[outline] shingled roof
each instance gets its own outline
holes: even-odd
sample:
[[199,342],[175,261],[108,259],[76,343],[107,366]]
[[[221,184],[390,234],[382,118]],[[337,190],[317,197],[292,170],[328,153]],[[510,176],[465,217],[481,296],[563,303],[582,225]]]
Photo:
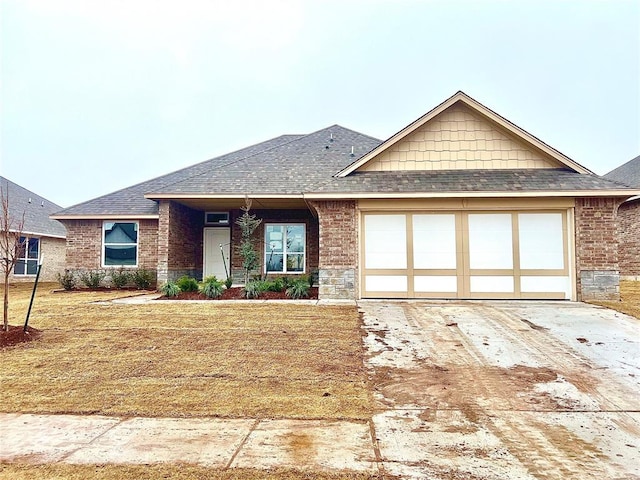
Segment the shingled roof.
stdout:
[[213,198],[255,196],[277,198],[289,196],[319,198],[355,198],[359,196],[417,194],[426,196],[503,194],[564,195],[588,196],[602,194],[633,195],[636,190],[590,173],[580,173],[570,168],[499,170],[469,170],[353,172],[341,178],[335,175],[380,145],[380,140],[336,125],[305,135],[285,135],[233,152],[68,208],[55,214],[55,218],[87,218],[104,216],[153,217],[158,216],[158,198]]
[[55,214],[56,218],[79,216],[104,215],[149,216],[158,215],[158,203],[148,197],[187,193],[198,194],[216,194],[235,193],[245,195],[264,193],[276,195],[299,194],[313,188],[379,144],[381,140],[336,125],[305,135],[284,135],[177,171],[62,210]]
[[498,194],[521,192],[542,193],[547,192],[579,194],[581,192],[592,194],[599,191],[607,192],[624,190],[628,188],[613,181],[591,174],[581,174],[569,169],[502,169],[498,170],[451,170],[429,171],[394,171],[353,172],[347,177],[331,179],[309,194],[312,196],[333,193],[349,196],[356,196],[361,193],[423,193],[430,194],[481,193],[494,192]]
[[49,216],[55,212],[59,211],[62,207],[3,177],[0,177],[0,184],[4,196],[8,194],[9,218],[14,220],[16,226],[22,219],[24,213],[24,224],[22,230],[25,234],[65,238],[66,236],[66,230],[64,226],[56,220],[50,219]]
[[631,187],[640,188],[640,155],[604,175],[605,178],[627,185]]
[[243,159],[299,139],[302,135],[284,135],[220,156],[132,186],[70,207],[57,212],[55,216],[124,215],[158,215],[158,202],[144,198],[145,193],[160,190],[167,185],[173,184],[207,171],[231,165]]

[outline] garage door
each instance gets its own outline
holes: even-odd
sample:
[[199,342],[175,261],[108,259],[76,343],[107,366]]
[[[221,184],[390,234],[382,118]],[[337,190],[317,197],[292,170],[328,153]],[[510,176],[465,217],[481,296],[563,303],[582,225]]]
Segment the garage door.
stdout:
[[570,299],[572,291],[568,264],[567,211],[489,212],[455,212],[363,213],[362,278],[363,298],[407,298],[420,297],[443,298],[543,298]]

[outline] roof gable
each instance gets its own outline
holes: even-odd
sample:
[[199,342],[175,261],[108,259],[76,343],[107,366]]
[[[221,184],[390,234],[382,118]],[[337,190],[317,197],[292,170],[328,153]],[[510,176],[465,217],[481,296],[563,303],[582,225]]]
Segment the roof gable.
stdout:
[[443,103],[415,121],[340,172],[335,176],[344,177],[354,172],[377,171],[494,169],[568,168],[579,173],[593,173],[502,117],[462,92],[458,92]]

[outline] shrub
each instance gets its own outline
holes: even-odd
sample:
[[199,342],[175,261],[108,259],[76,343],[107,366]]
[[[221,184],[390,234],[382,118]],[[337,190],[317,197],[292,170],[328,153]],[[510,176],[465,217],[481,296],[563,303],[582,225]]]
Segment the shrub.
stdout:
[[182,292],[196,292],[200,289],[197,281],[194,277],[189,277],[185,275],[179,278],[176,283],[179,288]]
[[164,296],[169,297],[175,297],[180,293],[180,289],[176,283],[172,282],[167,282],[160,287],[160,291]]
[[271,291],[276,292],[280,292],[285,291],[287,284],[286,278],[284,277],[280,277],[268,283],[268,290]]
[[73,271],[66,269],[63,274],[58,273],[57,276],[58,281],[63,288],[68,291],[73,290],[76,286],[76,277]]
[[286,291],[287,296],[296,299],[307,298],[309,295],[309,284],[307,279],[300,278],[302,279],[294,280]]
[[138,289],[144,290],[149,289],[152,284],[155,280],[154,272],[144,269],[138,269],[132,272],[132,280],[135,285]]
[[91,288],[98,288],[104,279],[106,275],[105,271],[99,270],[89,270],[87,271],[83,271],[80,275],[80,280],[86,287]]
[[233,279],[231,277],[227,277],[227,278],[224,283],[225,283],[226,288],[229,289],[232,287],[233,283]]
[[123,268],[118,269],[115,269],[110,272],[110,276],[112,284],[117,288],[120,289],[126,286],[130,282],[131,278],[131,273]]
[[224,290],[223,287],[223,282],[216,279],[216,277],[210,277],[205,280],[200,290],[206,297],[211,298],[217,298],[221,296]]
[[265,290],[266,286],[264,281],[258,280],[251,280],[245,284],[243,291],[245,298],[250,299],[258,298]]

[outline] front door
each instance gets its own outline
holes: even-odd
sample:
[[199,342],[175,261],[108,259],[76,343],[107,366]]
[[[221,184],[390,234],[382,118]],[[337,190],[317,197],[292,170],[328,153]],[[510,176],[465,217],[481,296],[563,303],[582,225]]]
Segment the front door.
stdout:
[[230,271],[230,228],[220,227],[214,228],[204,228],[204,250],[203,273],[203,278],[211,276],[215,276],[220,280],[225,281],[228,275],[227,272]]

